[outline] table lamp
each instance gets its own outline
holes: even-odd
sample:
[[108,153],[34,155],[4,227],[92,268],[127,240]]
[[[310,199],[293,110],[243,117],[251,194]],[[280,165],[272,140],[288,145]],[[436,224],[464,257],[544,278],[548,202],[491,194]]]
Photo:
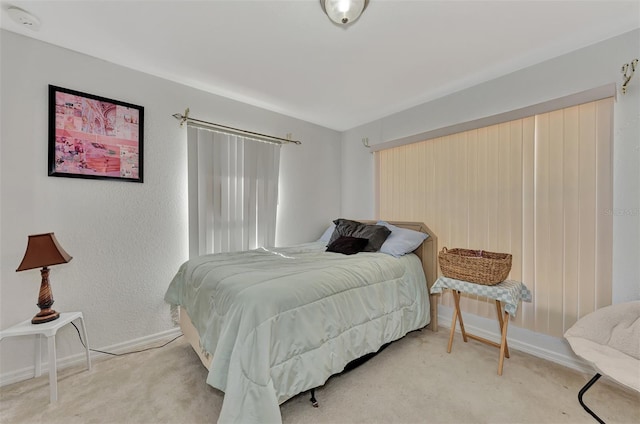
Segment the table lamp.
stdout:
[[34,324],[39,324],[49,322],[58,319],[60,314],[51,308],[54,302],[53,296],[49,282],[49,270],[48,266],[65,263],[68,263],[72,258],[59,244],[53,233],[44,233],[46,234],[29,235],[27,248],[23,259],[16,271],[17,272],[42,267],[41,272],[42,277],[37,306],[41,309],[39,313],[34,316],[31,322]]

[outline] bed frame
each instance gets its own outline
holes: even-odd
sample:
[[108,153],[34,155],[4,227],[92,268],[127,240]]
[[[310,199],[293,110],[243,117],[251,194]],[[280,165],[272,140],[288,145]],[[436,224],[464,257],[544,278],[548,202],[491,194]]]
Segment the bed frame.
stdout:
[[[430,293],[430,290],[437,278],[437,259],[438,251],[436,235],[423,223],[414,222],[386,221],[395,226],[425,233],[429,236],[417,249],[413,251],[421,260],[426,279],[428,291]],[[185,338],[187,339],[207,369],[209,370],[213,357],[201,349],[199,335],[186,312],[181,309],[179,311],[179,318],[180,326]],[[438,294],[430,294],[430,323],[426,326],[434,332],[438,330]],[[369,224],[374,224],[378,221],[362,220],[358,222]]]

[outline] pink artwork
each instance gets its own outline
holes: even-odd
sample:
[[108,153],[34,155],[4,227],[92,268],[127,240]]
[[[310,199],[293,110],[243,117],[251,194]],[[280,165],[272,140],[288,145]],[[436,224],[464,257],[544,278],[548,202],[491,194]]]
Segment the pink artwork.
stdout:
[[142,143],[143,107],[137,106],[57,87],[50,86],[50,130],[49,153],[49,175],[58,176],[112,179],[142,182]]

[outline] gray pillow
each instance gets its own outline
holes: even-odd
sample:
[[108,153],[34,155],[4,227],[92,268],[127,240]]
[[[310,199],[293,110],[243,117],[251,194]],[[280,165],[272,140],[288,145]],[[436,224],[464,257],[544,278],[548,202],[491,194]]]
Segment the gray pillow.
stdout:
[[333,221],[337,225],[330,239],[328,245],[335,241],[340,237],[344,236],[351,237],[364,238],[368,239],[368,243],[363,250],[365,252],[375,252],[379,251],[382,245],[391,233],[391,230],[384,226],[380,225],[371,225],[345,219],[337,219]]

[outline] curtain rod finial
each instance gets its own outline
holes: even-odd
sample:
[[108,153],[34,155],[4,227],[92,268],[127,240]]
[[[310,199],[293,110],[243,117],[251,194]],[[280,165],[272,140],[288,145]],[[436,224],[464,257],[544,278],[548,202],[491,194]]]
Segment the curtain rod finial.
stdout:
[[180,120],[180,127],[183,127],[184,125],[187,121],[188,119],[189,109],[188,107],[185,111],[184,115],[178,114],[178,113],[171,115],[175,118],[179,120]]
[[627,86],[634,74],[636,67],[638,63],[638,59],[634,59],[629,63],[623,65],[621,71],[623,75],[623,83],[621,89],[622,94],[626,94],[627,90]]

